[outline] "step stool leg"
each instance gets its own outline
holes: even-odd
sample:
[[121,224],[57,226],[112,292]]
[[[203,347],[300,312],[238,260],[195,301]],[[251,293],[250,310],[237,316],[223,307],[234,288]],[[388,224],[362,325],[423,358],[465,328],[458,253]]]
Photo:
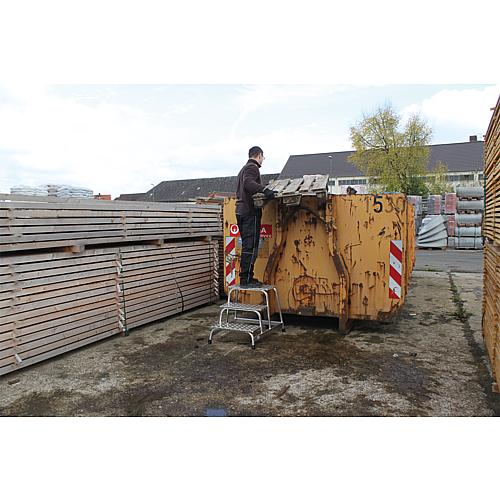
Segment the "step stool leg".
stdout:
[[267,310],[268,322],[268,329],[272,329],[270,314],[269,293],[268,295],[267,291],[263,291],[263,292],[265,296]]
[[212,328],[209,335],[208,344],[212,344],[212,342],[213,334],[216,329],[214,328]]
[[278,310],[281,324],[282,332],[284,332],[286,331],[284,323],[282,314],[281,309],[278,293],[276,287],[273,288],[273,289],[275,293]]

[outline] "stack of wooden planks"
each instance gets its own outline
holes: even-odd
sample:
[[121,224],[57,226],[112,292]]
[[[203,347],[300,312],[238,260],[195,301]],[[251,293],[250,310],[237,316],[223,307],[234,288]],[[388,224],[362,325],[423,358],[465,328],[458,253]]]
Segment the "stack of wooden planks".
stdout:
[[495,390],[499,392],[500,380],[500,99],[499,97],[492,116],[485,139],[485,166],[484,170],[485,180],[485,209],[483,227],[483,233],[485,237],[484,254],[484,288],[483,311],[483,335],[486,347],[490,358],[493,375],[496,379]]
[[[203,205],[139,204],[133,207],[117,202],[98,202],[98,210],[82,202],[81,211],[75,208],[76,203],[51,202],[13,201],[13,207],[5,208],[10,217],[0,216],[0,227],[4,228],[0,236],[0,375],[4,374],[99,340],[200,305],[214,302],[218,297],[218,250],[219,242],[212,235],[221,237],[220,207]],[[136,232],[126,230],[125,239],[120,239],[119,244],[102,234],[102,211],[120,214],[127,224],[134,224]],[[91,237],[63,239],[69,224],[75,232],[83,234],[95,232]],[[98,226],[94,231],[81,229],[78,223],[84,215]],[[19,244],[11,241],[12,234],[4,234],[13,227],[22,240]],[[168,226],[156,221],[172,214],[176,222]],[[25,231],[26,227],[47,229],[46,233]],[[29,240],[34,234],[51,237],[45,240]],[[33,203],[39,206],[35,209],[19,207]],[[29,219],[23,211],[27,211],[35,218]],[[52,242],[55,248],[44,248]],[[24,218],[26,226],[19,224]],[[17,223],[10,227],[11,220]]]
[[12,195],[0,195],[0,252],[28,250],[61,247],[97,245],[135,241],[146,241],[179,238],[194,238],[220,235],[220,220],[213,206],[190,203],[156,203],[92,200],[64,198],[56,201],[54,198],[26,197]]
[[167,243],[158,248],[151,246],[135,246],[122,249],[120,253],[121,266],[120,289],[124,304],[123,314],[128,328],[133,328],[200,305],[214,302],[219,297],[218,282],[218,241],[196,241]]
[[486,347],[490,360],[493,374],[498,384],[500,384],[500,245],[486,244],[484,250],[484,275],[483,308],[483,335]]
[[485,203],[484,226],[483,233],[485,237],[500,244],[500,97],[496,106],[485,137],[484,162],[485,190]]

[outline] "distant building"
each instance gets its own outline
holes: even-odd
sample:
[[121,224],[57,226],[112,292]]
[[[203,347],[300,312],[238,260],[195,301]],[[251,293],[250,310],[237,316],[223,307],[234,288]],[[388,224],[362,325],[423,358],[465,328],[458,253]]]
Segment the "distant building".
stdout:
[[[336,194],[345,193],[348,186],[354,187],[360,194],[367,192],[368,178],[352,164],[347,159],[355,151],[344,151],[290,156],[281,173],[279,178],[296,178],[308,174],[329,174],[330,178],[329,185],[329,192]],[[444,163],[448,168],[448,180],[455,188],[459,186],[482,186],[483,178],[483,165],[484,141],[477,141],[477,136],[471,136],[469,142],[444,144],[430,145],[429,164],[429,169],[432,173],[438,161]]]
[[[354,151],[337,152],[295,155],[290,156],[280,174],[262,174],[262,181],[265,185],[277,178],[296,178],[308,174],[330,174],[329,191],[334,194],[344,194],[349,186],[355,188],[359,194],[367,193],[368,181],[367,177],[352,164],[347,159]],[[432,173],[438,161],[444,163],[448,168],[448,182],[456,188],[460,186],[466,187],[483,185],[483,165],[484,141],[477,141],[477,136],[471,136],[468,142],[430,145],[429,164],[429,169]],[[235,195],[237,176],[163,181],[146,193],[121,194],[116,200],[137,201],[166,201],[170,202],[193,201],[200,197]]]
[[[164,181],[154,187],[146,193],[126,194],[120,195],[116,200],[153,201],[174,202],[193,201],[200,197],[234,195],[236,191],[237,176],[230,176],[228,177],[220,177],[196,179],[191,179]],[[271,180],[278,178],[279,173],[274,174],[263,174],[261,177],[264,185],[268,184]]]

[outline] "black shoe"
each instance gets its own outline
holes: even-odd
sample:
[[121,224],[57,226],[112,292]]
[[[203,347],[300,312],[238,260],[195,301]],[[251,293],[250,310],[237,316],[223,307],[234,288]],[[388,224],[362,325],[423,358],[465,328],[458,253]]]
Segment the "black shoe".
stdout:
[[263,286],[263,284],[257,280],[252,279],[250,280],[241,280],[240,283],[240,287],[245,288],[258,288],[262,286]]
[[251,278],[249,282],[251,284],[254,286],[259,287],[264,286],[264,284],[258,280],[254,278]]

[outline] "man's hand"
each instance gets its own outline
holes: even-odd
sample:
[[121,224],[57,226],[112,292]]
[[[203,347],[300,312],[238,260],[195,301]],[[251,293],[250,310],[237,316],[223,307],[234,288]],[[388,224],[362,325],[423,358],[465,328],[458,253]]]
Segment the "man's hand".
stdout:
[[275,198],[277,193],[277,192],[267,188],[264,188],[263,194],[264,194],[267,200],[271,200]]

